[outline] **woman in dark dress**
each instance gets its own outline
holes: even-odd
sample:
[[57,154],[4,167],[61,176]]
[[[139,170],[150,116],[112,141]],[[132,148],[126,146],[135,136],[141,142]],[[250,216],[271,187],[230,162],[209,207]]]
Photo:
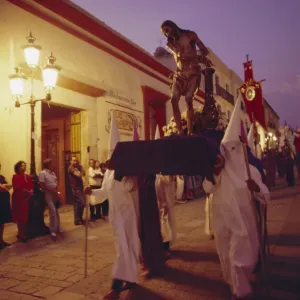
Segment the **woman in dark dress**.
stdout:
[[[10,199],[10,195],[9,190],[10,190],[12,186],[7,183],[5,177],[1,175],[0,176],[0,250],[5,249],[3,248],[7,247],[11,245],[9,244],[3,240],[4,226],[6,223],[10,223],[12,220],[11,214]],[[0,165],[0,171],[1,169],[1,163]]]

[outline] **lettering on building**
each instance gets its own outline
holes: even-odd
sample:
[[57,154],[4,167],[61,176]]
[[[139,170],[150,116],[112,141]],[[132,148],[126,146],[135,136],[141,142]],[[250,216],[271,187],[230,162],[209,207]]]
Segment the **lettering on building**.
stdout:
[[109,90],[105,95],[110,97],[118,101],[118,103],[127,106],[134,106],[138,103],[132,98],[128,98],[124,96],[121,96],[117,91]]

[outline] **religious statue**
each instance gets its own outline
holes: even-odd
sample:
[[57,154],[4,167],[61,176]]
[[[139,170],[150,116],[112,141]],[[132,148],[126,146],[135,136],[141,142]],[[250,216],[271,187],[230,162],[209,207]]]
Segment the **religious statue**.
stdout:
[[206,57],[208,54],[208,50],[201,40],[200,40],[195,32],[179,28],[174,22],[168,20],[162,23],[161,28],[162,33],[167,37],[168,41],[166,46],[172,53],[177,64],[177,68],[173,76],[172,83],[170,90],[173,113],[179,134],[183,134],[183,131],[181,121],[181,113],[179,107],[180,96],[185,96],[185,99],[187,107],[187,122],[188,134],[191,135],[193,131],[193,116],[194,112],[193,107],[193,99],[199,88],[201,81],[201,68],[200,64],[204,64],[209,68],[212,64],[210,60]]

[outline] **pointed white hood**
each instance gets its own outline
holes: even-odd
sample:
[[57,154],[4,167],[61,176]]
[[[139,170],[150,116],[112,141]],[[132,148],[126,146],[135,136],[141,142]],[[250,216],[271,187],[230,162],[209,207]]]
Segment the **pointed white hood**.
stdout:
[[158,125],[156,126],[155,139],[156,140],[160,139],[160,133]]
[[240,141],[241,129],[241,116],[240,118],[241,103],[242,99],[241,98],[241,93],[237,100],[230,120],[228,125],[224,136],[222,142],[223,144],[230,141]]
[[247,175],[247,171],[245,161],[243,145],[240,139],[241,131],[241,120],[240,116],[241,112],[241,97],[240,95],[236,102],[233,112],[223,139],[221,143],[220,152],[226,159],[224,170],[231,179],[232,183],[237,187],[242,188],[246,187],[246,180],[248,179]]
[[108,148],[108,159],[110,159],[113,152],[117,144],[120,140],[119,134],[118,132],[116,120],[115,120],[113,112],[111,112],[111,123],[110,134]]

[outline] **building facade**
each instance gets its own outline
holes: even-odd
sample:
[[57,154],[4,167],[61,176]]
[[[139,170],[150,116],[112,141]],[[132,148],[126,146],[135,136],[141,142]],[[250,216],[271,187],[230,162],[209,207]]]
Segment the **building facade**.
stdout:
[[[76,154],[87,169],[88,158],[94,158],[104,162],[107,158],[109,133],[112,112],[117,120],[121,141],[131,140],[134,121],[138,124],[140,137],[147,139],[153,138],[156,124],[161,130],[172,113],[169,100],[170,70],[159,62],[151,55],[70,1],[37,0],[33,1],[6,0],[0,2],[1,63],[0,80],[2,95],[0,105],[1,126],[0,157],[3,174],[10,179],[13,174],[13,165],[20,159],[30,163],[30,139],[35,138],[35,147],[37,171],[41,170],[42,159],[48,157],[53,159],[61,191],[65,195],[67,183],[66,167],[72,154]],[[11,95],[8,76],[12,74],[14,67],[21,66],[26,76],[28,72],[21,47],[25,44],[30,30],[36,38],[36,44],[41,45],[41,65],[45,63],[44,58],[52,52],[57,59],[57,63],[62,69],[59,75],[57,85],[53,93],[50,106],[38,102],[35,110],[35,134],[30,133],[30,108],[27,104],[16,109]],[[34,96],[38,99],[45,97],[40,71],[36,71],[34,83]],[[197,106],[204,102],[204,91],[199,91],[196,100]],[[28,101],[30,96],[29,83],[27,83],[22,102]]]
[[[37,171],[41,170],[43,158],[52,157],[59,181],[60,189],[64,197],[68,193],[66,171],[71,155],[76,154],[87,169],[89,157],[103,162],[107,159],[110,124],[112,113],[116,119],[121,141],[132,140],[133,124],[138,124],[139,135],[143,139],[154,139],[156,125],[161,129],[171,119],[172,111],[169,96],[170,80],[169,76],[176,67],[172,56],[165,53],[152,55],[130,41],[70,1],[34,0],[5,0],[0,2],[0,31],[1,37],[0,52],[0,82],[1,90],[0,113],[1,120],[0,159],[3,174],[8,178],[12,177],[14,164],[19,160],[24,160],[30,165],[30,144],[31,138],[35,139],[35,147]],[[21,46],[25,44],[30,30],[36,38],[36,44],[42,46],[40,64],[44,65],[43,59],[52,52],[57,59],[57,63],[62,69],[59,75],[57,85],[53,93],[50,105],[38,102],[35,112],[35,133],[30,133],[30,107],[25,105],[16,109],[9,87],[9,77],[17,66],[23,67],[24,74],[28,74]],[[225,123],[227,123],[238,95],[237,89],[242,83],[241,79],[222,62],[211,50],[209,55],[215,66],[215,97]],[[34,95],[37,99],[44,98],[45,94],[40,71],[36,71],[34,82]],[[194,107],[201,107],[204,103],[204,78],[202,78],[201,86],[195,98]],[[27,83],[22,102],[28,101],[30,94],[30,84]],[[185,101],[180,101],[180,110],[185,111]],[[244,122],[249,127],[249,119],[244,112]]]

